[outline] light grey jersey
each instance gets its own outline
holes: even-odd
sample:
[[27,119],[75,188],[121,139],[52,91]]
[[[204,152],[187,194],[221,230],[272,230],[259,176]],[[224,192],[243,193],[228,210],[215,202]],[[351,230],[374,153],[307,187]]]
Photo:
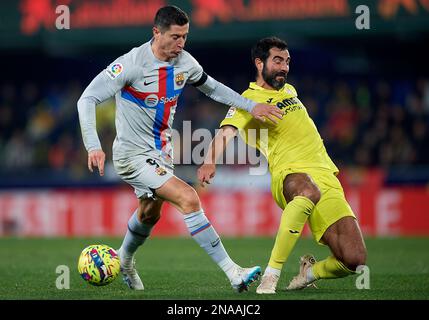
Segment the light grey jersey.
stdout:
[[167,62],[159,60],[154,56],[150,41],[134,49],[117,59],[93,79],[82,95],[78,102],[79,117],[84,144],[88,152],[102,148],[96,130],[95,106],[111,97],[115,96],[116,104],[116,116],[115,121],[117,134],[113,146],[113,159],[122,159],[132,156],[142,154],[157,156],[161,156],[172,163],[173,159],[171,139],[170,133],[179,97],[186,83],[194,84],[197,88],[216,101],[250,111],[257,103],[244,98],[237,93],[205,74],[202,67],[188,52],[184,51],[177,57]]

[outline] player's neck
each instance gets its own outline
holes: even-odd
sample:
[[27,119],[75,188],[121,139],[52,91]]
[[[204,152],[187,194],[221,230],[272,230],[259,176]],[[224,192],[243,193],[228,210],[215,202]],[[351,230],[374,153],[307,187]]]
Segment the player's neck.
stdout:
[[159,48],[155,41],[151,44],[151,48],[154,55],[156,59],[160,60],[161,61],[168,62],[170,60],[169,57],[165,54],[163,54],[162,50]]
[[258,86],[263,88],[267,90],[273,90],[277,91],[276,89],[272,87],[267,83],[266,83],[262,77],[258,77],[256,80],[256,85],[258,85]]

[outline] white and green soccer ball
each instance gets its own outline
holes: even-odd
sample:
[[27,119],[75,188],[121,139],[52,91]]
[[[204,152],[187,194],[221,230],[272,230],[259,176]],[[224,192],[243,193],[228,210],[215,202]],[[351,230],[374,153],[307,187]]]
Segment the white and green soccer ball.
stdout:
[[103,286],[108,284],[115,280],[120,271],[120,262],[119,257],[116,251],[108,245],[99,244],[97,245],[91,245],[85,248],[81,253],[78,262],[78,270],[83,279],[93,286]]

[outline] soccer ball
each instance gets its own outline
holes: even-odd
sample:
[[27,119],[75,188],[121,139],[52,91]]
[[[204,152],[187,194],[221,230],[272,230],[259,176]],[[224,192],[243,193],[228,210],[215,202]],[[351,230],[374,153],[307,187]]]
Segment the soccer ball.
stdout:
[[115,280],[120,271],[120,262],[118,254],[114,249],[106,245],[100,244],[98,245],[91,245],[85,248],[81,253],[78,262],[78,270],[83,279],[92,285],[99,286],[103,286],[108,284]]

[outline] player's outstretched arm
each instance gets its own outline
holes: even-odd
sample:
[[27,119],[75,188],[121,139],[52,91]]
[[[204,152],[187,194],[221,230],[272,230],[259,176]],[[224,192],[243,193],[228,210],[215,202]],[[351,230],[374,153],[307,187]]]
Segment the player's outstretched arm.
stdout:
[[238,130],[234,127],[230,125],[224,125],[218,132],[214,138],[209,145],[208,152],[205,158],[204,163],[198,170],[197,174],[199,182],[204,188],[205,184],[210,184],[210,180],[215,176],[216,166],[216,160],[223,154],[225,149],[228,144],[236,135]]
[[80,123],[82,136],[85,147],[88,152],[88,169],[93,173],[93,167],[98,167],[100,176],[104,176],[104,171],[105,153],[103,152],[96,128],[96,106],[113,95],[113,90],[106,85],[105,75],[101,72],[90,84],[83,93],[77,103],[79,120]]
[[78,101],[77,104],[78,113],[82,136],[85,147],[88,152],[95,150],[101,150],[101,144],[98,137],[96,129],[96,106],[115,95],[123,86],[124,82],[123,78],[117,77],[119,78],[113,79],[109,78],[105,71],[102,71],[94,78],[84,91]]
[[[134,74],[131,67],[124,61],[123,57],[113,63],[106,69],[100,72],[85,89],[77,103],[78,113],[82,136],[85,147],[88,152],[88,169],[93,173],[93,166],[98,167],[100,175],[104,175],[104,171],[105,153],[103,152],[96,128],[96,106],[102,102],[114,96],[127,82],[131,80]],[[113,68],[116,73],[112,73]]]
[[275,124],[282,118],[284,112],[275,106],[261,103],[257,103],[242,96],[230,88],[219,82],[206,74],[204,82],[196,87],[198,89],[209,97],[218,102],[245,110],[253,115],[253,117],[260,121],[265,122],[267,119]]

